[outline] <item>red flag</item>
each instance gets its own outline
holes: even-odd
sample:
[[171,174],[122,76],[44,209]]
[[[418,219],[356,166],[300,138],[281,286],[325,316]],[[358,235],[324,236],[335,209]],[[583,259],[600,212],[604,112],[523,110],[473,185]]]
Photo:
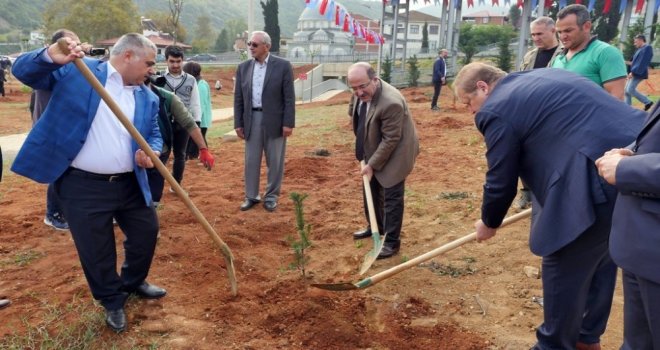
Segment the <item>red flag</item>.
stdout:
[[603,14],[609,13],[611,6],[611,0],[605,0],[604,6],[603,9]]
[[328,0],[322,0],[322,2],[319,8],[319,12],[321,15],[325,15],[326,10],[327,12]]
[[553,0],[545,0],[544,7],[547,8],[551,8],[553,3]]
[[492,0],[492,5],[495,6],[495,5],[499,6],[499,0]]
[[644,5],[644,0],[638,0],[635,11],[635,13],[641,13]]
[[347,13],[345,16],[344,23],[344,25],[342,29],[344,32],[348,32],[349,30],[349,17]]
[[337,25],[337,27],[340,23],[340,8],[337,4],[335,14],[335,25]]
[[473,7],[474,7],[474,0],[467,0],[467,4],[468,8]]
[[578,4],[582,4],[582,0],[576,0],[575,3]]
[[518,0],[517,2],[517,6],[518,8],[522,8],[523,6],[523,0]]

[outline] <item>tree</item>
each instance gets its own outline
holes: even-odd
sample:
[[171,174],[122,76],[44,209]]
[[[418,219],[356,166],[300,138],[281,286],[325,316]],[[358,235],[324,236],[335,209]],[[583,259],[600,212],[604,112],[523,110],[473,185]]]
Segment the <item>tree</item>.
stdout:
[[604,0],[597,0],[595,5],[594,10],[591,14],[592,24],[592,33],[597,35],[598,39],[608,43],[615,39],[618,34],[618,25],[621,18],[621,14],[618,10],[620,5],[620,0],[611,0],[611,4],[610,11],[605,14],[602,13],[605,2]]
[[278,4],[277,0],[266,0],[266,2],[260,1],[263,12],[265,26],[264,27],[264,31],[270,35],[272,41],[272,45],[270,51],[275,52],[279,52],[280,46],[279,44],[280,40],[280,30],[278,16]]
[[179,23],[177,28],[174,28],[169,20],[170,13],[162,11],[158,11],[156,12],[152,12],[145,14],[146,17],[151,19],[157,27],[159,31],[170,34],[177,33],[177,42],[185,42],[188,36],[187,31],[182,25],[183,24]]
[[391,83],[391,77],[392,67],[393,63],[389,56],[390,55],[386,55],[382,65],[382,73],[380,77],[382,80],[388,83]]
[[513,5],[510,7],[509,14],[509,24],[511,24],[517,32],[520,28],[521,22],[521,14],[520,9],[517,5]]
[[510,39],[507,35],[503,35],[498,43],[499,53],[497,60],[497,66],[501,69],[506,72],[510,71],[512,67],[511,61],[512,55],[511,51],[509,47]]
[[207,38],[215,36],[215,33],[213,29],[210,17],[205,15],[197,17],[196,26],[195,35],[197,39]]
[[408,67],[408,80],[409,86],[414,87],[418,86],[418,82],[420,75],[420,73],[418,65],[418,60],[415,54],[414,56],[410,57],[407,61]]
[[229,35],[226,29],[227,28],[223,28],[217,38],[215,43],[214,50],[220,52],[226,52],[230,51],[231,46],[229,38]]
[[179,34],[177,30],[179,26],[179,22],[182,9],[184,2],[183,0],[169,0],[170,17],[168,19],[169,23],[173,29],[172,35],[175,43],[177,42],[178,34]]
[[231,19],[226,22],[224,26],[227,30],[231,45],[232,45],[237,36],[241,34],[245,31],[247,31],[247,24],[243,18],[239,18],[237,19]]
[[75,32],[82,41],[93,43],[99,40],[118,37],[126,33],[139,31],[140,20],[137,8],[133,0],[98,1],[94,0],[62,0],[50,3],[44,10],[44,24],[47,33],[51,33],[60,28],[66,28]]
[[422,31],[422,35],[421,52],[424,53],[428,53],[429,49],[429,45],[428,34],[429,36],[428,29],[428,24],[429,23],[425,22]]

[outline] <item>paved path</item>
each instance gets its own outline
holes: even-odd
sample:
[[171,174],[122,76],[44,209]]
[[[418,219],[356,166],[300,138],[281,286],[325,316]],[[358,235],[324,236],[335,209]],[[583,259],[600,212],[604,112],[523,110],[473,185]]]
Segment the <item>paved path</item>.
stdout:
[[[24,133],[22,134],[17,134],[4,136],[0,136],[0,144],[5,162],[8,162],[15,157],[23,143],[28,133]],[[214,109],[212,112],[212,121],[225,121],[233,118],[233,107],[229,108]],[[342,92],[342,91],[336,90],[325,92],[322,96],[317,97],[314,101],[324,100],[328,99]],[[231,130],[223,139],[228,140],[235,139],[235,132]],[[300,100],[296,103],[300,104]]]

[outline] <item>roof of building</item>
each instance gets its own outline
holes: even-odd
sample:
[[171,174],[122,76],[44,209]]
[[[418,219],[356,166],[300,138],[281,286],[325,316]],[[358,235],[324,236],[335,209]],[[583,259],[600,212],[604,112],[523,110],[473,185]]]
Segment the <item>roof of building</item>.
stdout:
[[[408,18],[409,22],[440,22],[440,17],[433,16],[428,14],[417,11],[411,10],[410,12],[409,10]],[[401,15],[401,17],[406,17],[403,15]]]
[[[169,34],[165,35],[160,36],[156,35],[152,35],[146,36],[158,47],[165,47],[174,44],[173,38]],[[118,37],[114,38],[102,40],[97,41],[96,44],[103,46],[113,46],[119,39]],[[192,49],[192,46],[180,42],[176,42],[176,44],[184,49]]]

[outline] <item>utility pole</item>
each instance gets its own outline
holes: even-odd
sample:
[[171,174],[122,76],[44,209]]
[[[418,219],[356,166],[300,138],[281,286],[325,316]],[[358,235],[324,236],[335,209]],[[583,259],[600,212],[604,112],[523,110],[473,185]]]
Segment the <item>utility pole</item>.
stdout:
[[[248,0],[248,32],[247,41],[249,41],[254,30],[254,0]],[[248,47],[247,51],[246,49],[248,57],[251,57],[251,53],[249,49]]]

